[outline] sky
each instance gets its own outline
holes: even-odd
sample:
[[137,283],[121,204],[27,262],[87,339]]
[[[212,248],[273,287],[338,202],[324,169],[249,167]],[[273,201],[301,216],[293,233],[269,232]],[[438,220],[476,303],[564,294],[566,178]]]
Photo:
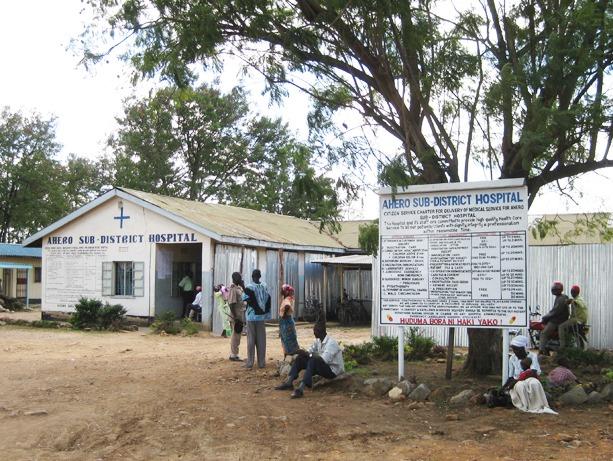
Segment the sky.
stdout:
[[[72,39],[78,39],[89,19],[88,12],[84,12],[82,0],[27,0],[11,1],[5,0],[0,8],[0,60],[2,68],[0,75],[0,107],[6,106],[27,113],[36,112],[45,117],[56,116],[57,139],[63,146],[61,156],[66,157],[71,153],[90,158],[96,158],[104,152],[105,142],[116,126],[114,119],[122,113],[122,100],[136,93],[141,95],[152,83],[146,83],[135,89],[129,79],[130,70],[125,64],[112,59],[89,70],[79,65],[79,57],[76,51],[69,49]],[[613,211],[613,168],[596,173],[588,173],[576,181],[576,189],[582,192],[573,194],[577,204],[555,191],[546,192],[536,199],[529,214]],[[291,103],[283,107],[269,106],[259,94],[259,84],[246,81],[247,86],[256,100],[257,111],[264,115],[283,118],[298,135],[306,135],[307,98],[296,91],[291,93]],[[372,192],[365,192],[361,200],[351,205],[344,214],[346,219],[373,218],[378,216],[378,196]],[[229,76],[222,81],[222,89],[228,89],[238,82],[238,76],[230,69]],[[471,180],[486,179],[477,175]]]

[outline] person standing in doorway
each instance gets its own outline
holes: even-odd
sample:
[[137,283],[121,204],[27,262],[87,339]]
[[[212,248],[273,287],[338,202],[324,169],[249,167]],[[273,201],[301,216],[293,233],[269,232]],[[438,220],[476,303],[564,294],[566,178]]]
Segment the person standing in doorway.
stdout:
[[187,272],[181,280],[178,285],[181,291],[181,295],[183,300],[183,306],[182,317],[185,317],[189,310],[189,306],[194,298],[193,289],[193,285],[192,276],[191,272]]
[[229,289],[228,302],[230,309],[230,324],[232,330],[229,361],[241,361],[239,354],[239,349],[244,323],[244,303],[242,298],[244,291],[244,282],[240,273],[234,272],[232,275],[232,283]]
[[259,368],[265,368],[266,340],[266,336],[265,321],[271,319],[271,298],[266,286],[261,280],[261,270],[255,269],[252,273],[252,282],[245,286],[243,295],[243,299],[246,303],[247,344],[247,362],[244,367],[251,369],[254,364],[256,348],[257,350],[257,359]]

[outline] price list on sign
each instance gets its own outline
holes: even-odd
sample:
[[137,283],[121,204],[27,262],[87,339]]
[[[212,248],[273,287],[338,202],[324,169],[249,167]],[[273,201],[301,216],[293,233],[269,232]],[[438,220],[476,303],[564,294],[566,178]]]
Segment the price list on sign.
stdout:
[[382,197],[380,223],[380,274],[381,324],[495,327],[526,326],[526,313],[527,193],[525,187],[501,189],[419,192]]

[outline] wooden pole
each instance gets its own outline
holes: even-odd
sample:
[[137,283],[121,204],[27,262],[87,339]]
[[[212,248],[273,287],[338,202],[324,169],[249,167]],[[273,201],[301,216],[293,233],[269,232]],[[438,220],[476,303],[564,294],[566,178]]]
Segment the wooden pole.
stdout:
[[448,341],[446,361],[446,368],[445,379],[451,380],[452,376],[452,368],[453,360],[454,346],[455,328],[451,326],[448,331]]

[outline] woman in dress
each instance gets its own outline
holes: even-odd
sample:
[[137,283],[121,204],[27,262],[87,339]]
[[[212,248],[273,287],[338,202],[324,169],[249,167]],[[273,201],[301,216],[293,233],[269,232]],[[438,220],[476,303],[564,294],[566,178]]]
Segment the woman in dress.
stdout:
[[294,307],[294,291],[293,287],[287,284],[283,284],[281,291],[282,298],[279,309],[279,330],[284,356],[296,354],[299,349],[295,324],[293,317]]

